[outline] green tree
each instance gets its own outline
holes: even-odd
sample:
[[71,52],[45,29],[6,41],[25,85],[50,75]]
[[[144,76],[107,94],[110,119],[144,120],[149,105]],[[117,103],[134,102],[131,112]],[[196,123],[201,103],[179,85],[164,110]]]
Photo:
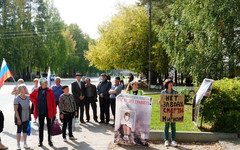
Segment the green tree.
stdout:
[[96,41],[96,45],[90,45],[89,50],[90,51],[86,51],[85,56],[90,62],[90,65],[93,65],[99,69],[102,70],[117,68],[122,69],[129,69],[136,72],[146,72],[148,68],[148,58],[145,56],[148,56],[148,21],[148,17],[146,13],[146,9],[142,7],[130,6],[132,7],[123,7],[119,8],[119,12],[111,18],[111,20],[106,22],[99,27],[100,38]]
[[240,11],[240,1],[236,0],[229,1],[225,0],[214,0],[210,1],[206,0],[197,1],[191,0],[177,0],[168,8],[171,8],[170,17],[165,22],[163,27],[158,30],[158,34],[160,41],[164,43],[164,48],[166,48],[167,52],[171,59],[172,64],[178,69],[193,76],[196,82],[200,82],[205,78],[221,79],[225,76],[233,77],[236,66],[239,64],[239,41]]

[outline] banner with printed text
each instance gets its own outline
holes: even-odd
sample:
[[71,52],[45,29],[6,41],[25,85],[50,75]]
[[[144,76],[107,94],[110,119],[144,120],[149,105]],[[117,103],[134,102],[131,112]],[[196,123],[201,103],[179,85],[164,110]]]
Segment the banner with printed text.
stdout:
[[148,146],[149,144],[150,123],[151,119],[152,99],[151,97],[141,96],[126,94],[121,94],[117,96],[116,101],[115,127],[114,131],[115,133],[114,138],[114,142],[119,144],[130,145],[141,145]]
[[169,95],[163,94],[161,95],[160,104],[160,122],[184,122],[184,95],[178,95],[180,94],[172,95],[174,94]]

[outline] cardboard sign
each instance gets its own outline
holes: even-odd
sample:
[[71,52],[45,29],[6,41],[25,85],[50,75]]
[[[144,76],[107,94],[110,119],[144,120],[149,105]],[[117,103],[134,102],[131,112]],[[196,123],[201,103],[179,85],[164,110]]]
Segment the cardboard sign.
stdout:
[[185,99],[184,95],[167,95],[163,94],[161,95],[160,104],[160,122],[184,122],[184,99]]

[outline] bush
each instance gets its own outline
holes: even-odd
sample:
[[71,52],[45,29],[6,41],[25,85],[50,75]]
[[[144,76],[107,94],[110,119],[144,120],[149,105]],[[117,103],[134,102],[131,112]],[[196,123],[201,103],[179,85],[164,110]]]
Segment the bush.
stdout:
[[192,99],[192,95],[194,95],[194,91],[190,90],[185,87],[181,89],[177,89],[178,93],[185,96],[185,104],[191,102],[193,98]]
[[240,133],[240,82],[237,78],[233,79],[224,78],[224,79],[216,81],[213,84],[213,88],[211,93],[211,97],[207,98],[202,102],[203,106],[202,111],[204,117],[204,121],[207,122],[213,123],[213,127],[214,131],[229,132],[235,132]]

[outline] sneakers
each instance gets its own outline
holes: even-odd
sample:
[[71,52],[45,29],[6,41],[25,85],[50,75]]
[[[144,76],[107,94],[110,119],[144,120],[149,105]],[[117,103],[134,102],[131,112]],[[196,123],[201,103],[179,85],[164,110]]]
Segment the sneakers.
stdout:
[[16,149],[19,150],[21,150],[20,144],[17,144],[17,145]]
[[2,144],[0,146],[0,150],[8,149],[8,147],[7,147]]
[[70,140],[77,140],[77,138],[73,137],[69,137]]
[[26,149],[30,149],[30,147],[25,143],[23,147]]
[[176,147],[179,145],[175,142],[177,141],[172,141],[171,145],[172,144],[175,148]]
[[65,138],[62,139],[64,140],[62,141],[67,142],[67,139]]
[[164,145],[167,146],[169,146],[169,142],[170,141],[166,140]]

